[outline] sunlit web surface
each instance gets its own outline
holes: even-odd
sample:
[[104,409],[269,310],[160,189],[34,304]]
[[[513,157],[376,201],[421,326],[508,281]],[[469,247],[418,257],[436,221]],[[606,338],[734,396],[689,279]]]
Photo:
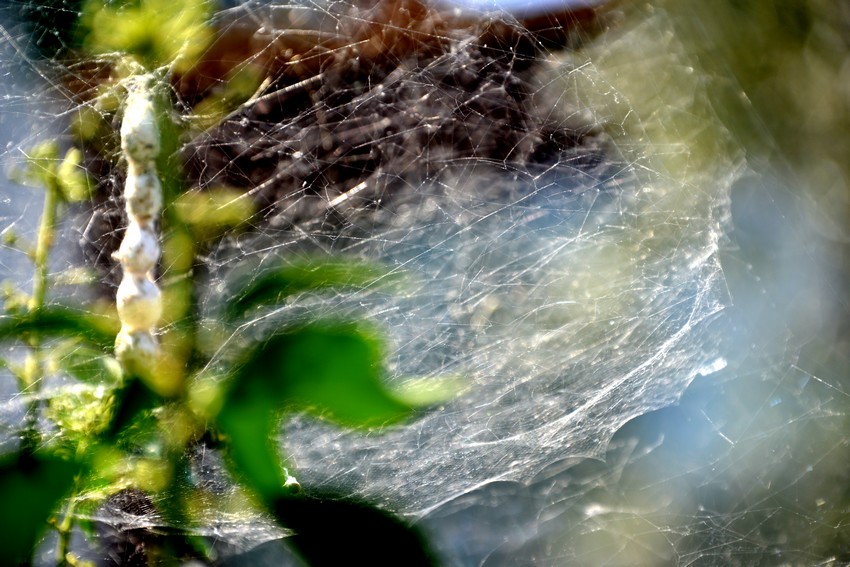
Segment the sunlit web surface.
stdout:
[[[759,198],[784,215],[798,205],[768,193],[712,110],[701,72],[662,11],[611,18],[607,34],[577,28],[559,50],[551,37],[541,46],[510,14],[477,14],[438,23],[428,17],[397,22],[378,8],[341,2],[292,5],[251,2],[222,8],[215,18],[221,27],[260,43],[248,62],[304,49],[303,68],[270,81],[263,92],[221,124],[195,133],[181,152],[196,192],[221,184],[239,187],[262,208],[250,230],[227,236],[200,259],[209,275],[202,307],[213,318],[231,276],[272,264],[327,256],[378,262],[402,284],[304,297],[232,331],[214,364],[227,362],[228,346],[257,337],[283,322],[316,317],[365,318],[382,331],[388,343],[388,381],[456,376],[467,384],[461,395],[401,426],[367,434],[347,432],[304,415],[282,423],[282,443],[302,484],[354,493],[422,523],[448,564],[679,564],[827,559],[843,533],[840,517],[829,510],[838,497],[807,478],[820,463],[829,470],[846,444],[825,434],[803,452],[793,439],[808,427],[835,432],[846,396],[840,384],[828,384],[802,362],[783,309],[735,308],[731,291],[756,285],[742,300],[777,291],[752,274],[751,248],[778,246],[813,271],[820,252],[796,248],[809,229],[786,220],[792,238],[748,225],[760,216]],[[57,105],[69,88],[60,77],[78,70],[59,61],[29,59],[36,38],[11,25],[1,43],[4,73],[3,125],[27,124],[8,132],[7,162],[22,162],[23,151],[37,140],[65,131],[78,108]],[[280,535],[267,522],[212,510],[195,531],[217,540],[224,552],[275,562],[267,543]],[[113,199],[102,199],[70,221],[56,272],[77,264],[70,241],[81,239],[89,257],[107,258],[109,241],[122,220]],[[8,186],[1,216],[4,230],[31,231],[38,208],[30,194]],[[370,53],[359,44],[395,25],[417,30],[395,49]],[[20,416],[20,398],[9,391],[3,413],[11,421]],[[3,249],[0,263],[10,274],[22,268],[13,251]],[[776,260],[776,277],[798,289],[786,260]],[[120,172],[107,172],[101,180],[105,192],[120,184]],[[826,533],[827,544],[803,536],[815,523]],[[369,73],[354,67],[352,52],[374,66]],[[743,329],[746,317],[758,318],[753,336]],[[157,517],[142,512],[141,524],[158,525]]]
[[[577,96],[578,81],[614,89],[577,61],[523,45],[528,39],[501,22],[457,31],[435,28],[449,39],[414,37],[417,50],[434,49],[434,54],[394,52],[369,75],[383,81],[368,85],[348,63],[331,60],[321,72],[322,84],[308,101],[297,85],[270,103],[261,101],[196,139],[189,148],[202,184],[243,181],[268,200],[267,228],[225,240],[209,258],[214,282],[244,262],[297,261],[320,253],[382,262],[407,278],[400,289],[377,289],[297,302],[272,315],[272,319],[364,315],[382,329],[390,342],[390,377],[461,375],[469,389],[457,399],[405,426],[376,435],[346,434],[305,417],[286,424],[286,446],[305,484],[331,483],[419,516],[474,487],[496,480],[529,478],[546,464],[565,456],[599,454],[616,428],[629,419],[675,401],[699,370],[720,356],[706,324],[719,311],[724,290],[715,254],[721,219],[717,218],[733,172],[704,183],[699,179],[671,179],[643,151],[619,148],[613,135],[625,131],[627,118],[606,107],[590,107]],[[363,13],[385,18],[378,11],[332,14],[310,8],[317,27],[358,34]],[[496,25],[505,27],[501,45],[483,35]],[[248,11],[252,18],[274,18],[260,9]],[[270,324],[266,313],[246,330]]]

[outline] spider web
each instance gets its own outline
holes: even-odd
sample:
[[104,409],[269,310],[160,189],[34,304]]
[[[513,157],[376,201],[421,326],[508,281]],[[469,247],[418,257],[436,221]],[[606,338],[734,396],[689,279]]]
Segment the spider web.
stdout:
[[[239,132],[257,132],[254,144],[285,154],[274,170],[251,182],[253,188],[298,177],[290,172],[297,167],[333,168],[339,154],[322,155],[310,140],[318,112],[345,116],[327,128],[331,135],[382,155],[365,175],[340,183],[329,179],[318,196],[306,182],[270,199],[270,229],[224,241],[210,257],[212,283],[243,262],[298,261],[319,253],[381,263],[407,278],[400,292],[377,289],[296,302],[273,314],[264,313],[249,329],[287,318],[364,317],[379,327],[389,341],[389,378],[460,376],[468,385],[464,394],[407,426],[374,435],[349,433],[299,417],[284,426],[287,451],[306,484],[332,484],[418,516],[477,486],[504,479],[526,480],[549,462],[568,456],[601,454],[612,434],[629,419],[675,402],[689,382],[709,364],[721,364],[718,338],[709,328],[727,297],[716,255],[728,192],[738,168],[727,159],[715,169],[669,173],[647,148],[628,147],[627,133],[643,133],[632,107],[583,54],[542,51],[539,62],[525,63],[507,49],[482,61],[481,44],[461,34],[438,55],[407,69],[404,60],[395,61],[384,83],[336,95],[337,107],[323,102],[280,126],[247,111],[232,120]],[[509,119],[531,125],[520,129],[502,128],[494,111],[479,120],[475,108],[488,96],[504,107],[509,101],[497,98],[513,82],[528,91],[526,106]],[[202,155],[202,184],[230,175],[255,175],[215,166],[223,134],[217,130],[193,142],[192,153]],[[361,116],[411,125],[358,137],[345,129],[363,130]],[[574,141],[541,154],[535,126],[551,138],[569,134]],[[466,91],[455,76],[459,68],[494,77]],[[686,139],[663,149],[666,161],[692,151]],[[346,29],[350,15],[331,15],[335,28]],[[582,100],[589,88],[607,93],[599,100]],[[227,154],[234,169],[246,161],[243,153]],[[689,104],[701,94],[692,89],[679,95]],[[466,106],[471,114],[460,120],[453,108]],[[366,139],[384,134],[386,143],[370,144]],[[279,127],[287,131],[283,149],[277,135]],[[336,90],[331,72],[324,75]]]
[[[713,89],[731,78],[699,55],[674,9],[606,7],[598,30],[573,13],[572,32],[513,6],[513,12],[440,8],[449,24],[428,18],[397,21],[378,4],[229,2],[214,15],[219,28],[255,43],[237,71],[303,49],[303,68],[292,76],[275,77],[221,123],[195,130],[181,151],[194,192],[235,185],[261,210],[248,229],[226,235],[199,258],[205,284],[200,307],[212,321],[234,276],[261,272],[264,266],[319,258],[352,259],[382,266],[402,283],[302,296],[231,331],[211,366],[228,363],[229,346],[255,340],[281,324],[320,317],[366,320],[381,331],[387,342],[387,380],[393,385],[458,377],[465,386],[457,396],[402,425],[366,433],[345,431],[307,415],[290,416],[281,425],[281,444],[303,486],[341,490],[407,516],[424,528],[446,565],[705,564],[842,561],[846,436],[842,361],[842,276],[830,246],[847,235],[788,161],[774,171],[753,155],[747,140],[728,130],[729,116]],[[8,76],[0,104],[7,162],[16,164],[36,141],[64,135],[81,106],[64,104],[70,89],[60,77],[84,71],[59,59],[40,60],[32,54],[40,40],[11,20],[0,43],[0,63]],[[122,173],[105,169],[98,180],[105,195],[68,216],[52,267],[55,274],[91,259],[100,267],[116,245],[122,218],[114,196]],[[224,564],[279,564],[281,532],[258,516],[217,511],[211,506],[193,532],[216,542]],[[33,238],[40,206],[37,193],[9,184],[2,186],[2,229]],[[95,518],[108,527],[163,527],[155,512],[119,509]],[[22,396],[4,383],[3,421],[11,429],[23,414]],[[378,29],[385,39],[403,28],[397,48],[371,55],[361,47]],[[0,251],[0,265],[8,275],[27,273],[27,260],[8,247]],[[217,455],[194,455],[209,467],[206,483],[222,482]],[[378,71],[363,75],[351,65],[351,48]],[[191,107],[185,81],[173,86],[175,100]],[[759,135],[771,139],[756,110],[746,107]],[[536,20],[538,37],[522,31]],[[216,82],[209,72],[193,80]]]

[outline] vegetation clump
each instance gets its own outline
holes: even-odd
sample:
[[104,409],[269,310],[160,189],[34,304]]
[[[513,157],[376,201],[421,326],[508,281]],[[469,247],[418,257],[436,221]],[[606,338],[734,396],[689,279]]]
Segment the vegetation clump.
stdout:
[[[212,560],[215,551],[192,534],[194,502],[204,488],[184,481],[192,472],[191,452],[198,444],[224,449],[234,489],[248,506],[265,512],[294,534],[289,540],[307,562],[328,561],[327,538],[352,545],[369,539],[367,562],[382,562],[383,538],[395,533],[395,547],[405,543],[412,563],[429,564],[431,557],[421,537],[398,518],[363,503],[300,489],[275,441],[281,412],[308,410],[348,428],[386,426],[411,416],[422,403],[384,385],[381,341],[372,330],[351,321],[314,321],[272,329],[261,340],[240,347],[226,366],[211,364],[216,334],[198,312],[195,257],[201,243],[249,219],[253,208],[221,206],[230,199],[227,187],[203,194],[182,194],[178,145],[183,127],[169,89],[171,78],[190,69],[209,45],[211,5],[206,2],[102,2],[85,1],[76,34],[82,55],[108,61],[111,70],[92,104],[120,118],[120,152],[99,155],[123,171],[126,226],[114,258],[124,269],[114,308],[97,311],[93,305],[66,305],[48,292],[55,279],[47,266],[59,218],[70,204],[90,199],[96,182],[87,173],[80,148],[73,147],[62,156],[56,141],[34,149],[16,179],[45,189],[44,210],[35,248],[29,252],[34,268],[32,293],[6,288],[6,315],[0,318],[0,339],[26,346],[24,362],[3,361],[15,376],[28,408],[18,448],[0,461],[0,497],[7,511],[0,515],[0,558],[4,564],[30,564],[34,547],[49,523],[57,533],[56,565],[84,565],[69,546],[76,527],[95,537],[108,510],[135,511],[173,529],[173,536],[143,541],[151,532],[128,527],[101,539],[118,561],[145,562],[193,557]],[[284,302],[292,295],[341,286],[372,285],[384,275],[380,269],[351,264],[305,262],[298,266],[272,267],[240,286],[223,311],[219,331],[236,328],[262,309]],[[58,386],[48,385],[49,376],[65,376]],[[98,149],[111,147],[100,139]]]

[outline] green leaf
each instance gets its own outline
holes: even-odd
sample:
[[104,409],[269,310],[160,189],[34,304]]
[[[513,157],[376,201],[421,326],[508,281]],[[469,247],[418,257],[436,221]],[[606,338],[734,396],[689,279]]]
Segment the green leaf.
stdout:
[[76,340],[64,342],[51,351],[50,355],[56,362],[56,367],[80,381],[89,384],[118,384],[122,378],[121,366],[114,357],[104,354],[102,350]]
[[278,414],[282,409],[307,410],[346,426],[367,427],[392,423],[409,416],[414,407],[399,399],[382,384],[381,350],[376,337],[353,325],[317,325],[293,329],[275,336],[252,354],[236,376],[218,417],[218,425],[231,439],[231,457],[234,465],[251,487],[267,500],[280,493],[286,477],[274,443]]
[[274,439],[276,428],[277,403],[274,396],[266,395],[263,388],[245,384],[237,395],[238,399],[228,400],[218,417],[217,423],[220,429],[230,437],[229,453],[230,459],[238,475],[262,498],[267,501],[279,495],[286,481],[286,476]]
[[259,275],[251,274],[243,278],[238,278],[234,286],[240,290],[228,304],[226,312],[230,318],[235,318],[243,315],[250,309],[263,305],[279,303],[285,298],[299,293],[336,288],[364,288],[396,281],[399,277],[387,273],[386,269],[360,263],[326,262],[305,262],[307,263],[281,266],[267,270]]
[[76,148],[70,148],[60,161],[58,144],[56,140],[49,140],[30,149],[27,155],[25,168],[21,169],[13,169],[8,176],[17,183],[45,188],[55,188],[66,202],[77,202],[88,199],[91,194],[92,185],[85,171],[82,152]]
[[10,171],[9,176],[12,181],[24,185],[39,187],[48,186],[55,178],[56,170],[59,159],[58,141],[50,139],[29,149],[26,154],[26,163],[23,168]]
[[383,383],[382,349],[376,336],[353,324],[317,324],[294,329],[271,338],[240,372],[240,383],[258,383],[266,394],[273,396],[293,409],[312,411],[342,425],[353,427],[368,427],[395,422],[411,414],[412,406],[399,400]]
[[228,230],[246,223],[255,213],[256,206],[245,192],[225,187],[220,187],[202,191],[184,192],[178,196],[172,205],[182,222],[191,228],[200,241],[219,235]]
[[394,388],[394,396],[400,400],[414,407],[422,407],[442,403],[456,397],[469,388],[469,383],[459,376],[443,376],[439,377],[417,378],[408,378],[400,385]]
[[283,526],[292,529],[295,533],[287,539],[300,553],[310,566],[345,565],[359,564],[372,566],[397,565],[424,567],[438,564],[420,532],[392,515],[367,504],[350,498],[340,499],[332,495],[326,494],[307,497],[287,497],[278,499],[273,508],[274,515]]
[[122,430],[138,422],[142,414],[163,405],[164,399],[148,387],[142,379],[133,376],[119,389],[115,393],[114,409],[111,420],[104,433],[105,440],[114,441]]
[[212,1],[196,0],[180,2],[169,0],[137,0],[133,1],[87,0],[84,5],[80,21],[80,34],[84,37],[83,44],[92,54],[122,53],[138,58],[146,67],[154,68],[169,64],[176,72],[186,71],[203,55],[212,39],[212,29],[208,23],[212,10]]
[[78,148],[70,148],[56,171],[56,177],[64,199],[68,202],[72,203],[87,200],[90,198],[92,190],[92,184],[87,176],[85,168],[82,164],[83,154]]
[[110,389],[98,385],[76,383],[59,387],[48,399],[45,409],[45,415],[58,429],[47,443],[57,453],[61,450],[68,451],[70,455],[81,454],[96,441],[96,436],[108,426],[113,400],[113,395]]
[[3,565],[30,564],[33,549],[41,533],[47,526],[47,520],[56,507],[59,499],[71,489],[75,475],[80,474],[81,468],[78,464],[48,455],[30,455],[22,454],[5,458],[0,464],[0,500],[3,504],[3,512],[0,517],[0,561]]
[[115,333],[111,320],[105,317],[101,317],[63,307],[46,307],[31,313],[0,318],[0,340],[9,339],[22,339],[31,334],[37,334],[43,337],[50,336],[77,337],[93,345],[104,349],[111,348],[115,338]]

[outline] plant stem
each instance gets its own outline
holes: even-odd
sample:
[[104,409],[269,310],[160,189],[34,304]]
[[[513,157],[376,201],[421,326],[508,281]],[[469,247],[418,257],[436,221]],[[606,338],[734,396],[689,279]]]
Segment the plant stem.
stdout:
[[[75,501],[73,497],[69,497],[67,501],[67,505],[63,519],[55,527],[58,534],[58,539],[56,553],[56,557],[57,567],[64,567],[72,564],[69,560],[70,554],[70,542],[72,534],[74,515]],[[79,474],[75,476],[72,494],[76,494],[79,488],[81,477]]]
[[[36,249],[33,258],[35,270],[32,294],[28,303],[28,311],[33,314],[44,307],[49,280],[48,265],[49,251],[54,239],[58,207],[61,199],[60,187],[56,178],[51,175],[45,185],[45,196],[42,215],[38,231]],[[43,364],[41,348],[41,339],[38,333],[33,333],[29,338],[28,342],[30,349],[24,368],[23,387],[27,389],[32,398],[27,411],[22,440],[22,451],[31,452],[36,449],[38,441],[37,429],[40,406],[38,394],[43,376]]]
[[45,188],[46,190],[42,216],[38,232],[36,248],[33,260],[35,267],[35,275],[32,294],[28,306],[30,312],[35,312],[44,306],[48,281],[48,254],[54,239],[57,211],[60,200],[60,189],[56,179],[50,179]]

